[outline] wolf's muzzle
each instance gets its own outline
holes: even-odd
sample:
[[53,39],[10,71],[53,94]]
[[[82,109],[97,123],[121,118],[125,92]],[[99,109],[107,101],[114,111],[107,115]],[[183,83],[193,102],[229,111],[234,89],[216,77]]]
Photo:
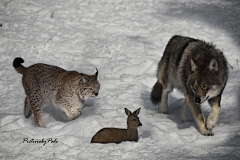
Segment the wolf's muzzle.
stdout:
[[195,100],[196,103],[200,104],[201,102],[201,98],[200,97],[196,97]]

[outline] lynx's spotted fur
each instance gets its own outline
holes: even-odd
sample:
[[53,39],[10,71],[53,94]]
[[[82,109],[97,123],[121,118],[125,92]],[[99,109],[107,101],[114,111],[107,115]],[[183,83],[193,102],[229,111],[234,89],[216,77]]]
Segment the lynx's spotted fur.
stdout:
[[46,104],[54,106],[64,111],[70,120],[76,119],[81,113],[82,108],[85,100],[89,97],[97,97],[100,87],[98,80],[97,82],[98,71],[93,75],[88,75],[76,72],[77,71],[67,71],[59,67],[43,64],[35,64],[26,68],[20,64],[25,62],[22,58],[14,58],[13,65],[16,70],[23,75],[22,80],[23,85],[26,94],[24,110],[25,117],[29,118],[33,112],[36,125],[44,128],[44,124],[42,118],[42,105]]

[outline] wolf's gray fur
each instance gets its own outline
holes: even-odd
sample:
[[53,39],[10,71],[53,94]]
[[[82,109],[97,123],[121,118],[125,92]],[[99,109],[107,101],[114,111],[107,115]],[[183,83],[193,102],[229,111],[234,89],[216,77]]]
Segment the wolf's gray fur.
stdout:
[[[153,104],[157,104],[161,101],[159,112],[164,113],[168,112],[167,100],[169,91],[170,93],[175,87],[184,93],[186,99],[181,110],[184,121],[189,121],[188,112],[188,108],[189,106],[199,127],[202,134],[210,136],[214,134],[209,130],[213,128],[217,121],[220,110],[221,95],[225,87],[228,76],[228,71],[227,62],[222,52],[215,47],[214,45],[201,40],[176,35],[171,38],[166,47],[162,58],[159,63],[158,67],[157,76],[158,80],[152,89],[151,98]],[[212,108],[206,123],[204,116],[201,111],[200,104],[207,100]]]

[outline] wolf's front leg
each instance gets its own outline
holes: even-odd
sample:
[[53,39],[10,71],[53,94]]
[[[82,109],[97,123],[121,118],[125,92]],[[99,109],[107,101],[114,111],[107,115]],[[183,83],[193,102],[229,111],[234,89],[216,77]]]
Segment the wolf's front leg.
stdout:
[[189,117],[188,112],[189,108],[186,98],[184,102],[184,103],[181,109],[181,113],[183,121],[184,122],[192,122]]
[[189,106],[195,119],[195,120],[197,123],[202,134],[202,135],[209,136],[213,136],[214,134],[206,128],[205,118],[204,117],[201,111],[200,105],[195,103],[194,101],[194,97],[192,96],[190,96],[186,94],[185,96]]
[[220,104],[221,99],[221,95],[218,96],[213,98],[208,101],[210,105],[212,108],[212,109],[207,119],[207,125],[206,125],[208,129],[212,129],[215,125],[218,119],[219,114],[221,109]]

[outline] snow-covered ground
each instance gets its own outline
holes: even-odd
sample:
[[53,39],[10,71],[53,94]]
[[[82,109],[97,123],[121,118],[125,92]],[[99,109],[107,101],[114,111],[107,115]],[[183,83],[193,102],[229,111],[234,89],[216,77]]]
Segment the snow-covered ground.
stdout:
[[[240,159],[240,47],[240,0],[204,0],[200,1],[190,0],[111,0],[1,0],[0,5],[0,137],[0,159],[109,159],[196,159]],[[234,68],[230,70],[228,82],[222,96],[222,108],[218,123],[212,131],[216,134],[212,137],[202,136],[195,122],[182,123],[180,113],[184,98],[182,94],[175,90],[169,95],[170,110],[168,115],[157,113],[158,107],[152,105],[149,98],[151,89],[156,81],[156,75],[157,64],[160,59],[168,41],[175,34],[199,38],[213,43],[223,51],[228,61]],[[99,81],[101,85],[100,93],[97,98],[87,100],[81,116],[75,120],[67,122],[64,114],[58,110],[48,106],[44,108],[44,120],[47,128],[40,128],[35,126],[33,116],[26,120],[23,114],[23,108],[25,95],[21,81],[21,75],[16,72],[12,66],[12,60],[19,55],[25,59],[24,65],[28,66],[37,63],[43,63],[56,65],[68,70],[74,70],[88,74],[93,74],[96,66],[99,71]],[[98,130],[104,127],[113,127],[126,128],[126,122],[125,107],[133,111],[141,106],[140,119],[143,125],[139,130],[139,142],[124,142],[120,144],[90,144],[91,138]],[[53,143],[25,143],[24,138],[39,140],[51,138]],[[205,102],[202,106],[202,110],[206,118],[211,108]]]

